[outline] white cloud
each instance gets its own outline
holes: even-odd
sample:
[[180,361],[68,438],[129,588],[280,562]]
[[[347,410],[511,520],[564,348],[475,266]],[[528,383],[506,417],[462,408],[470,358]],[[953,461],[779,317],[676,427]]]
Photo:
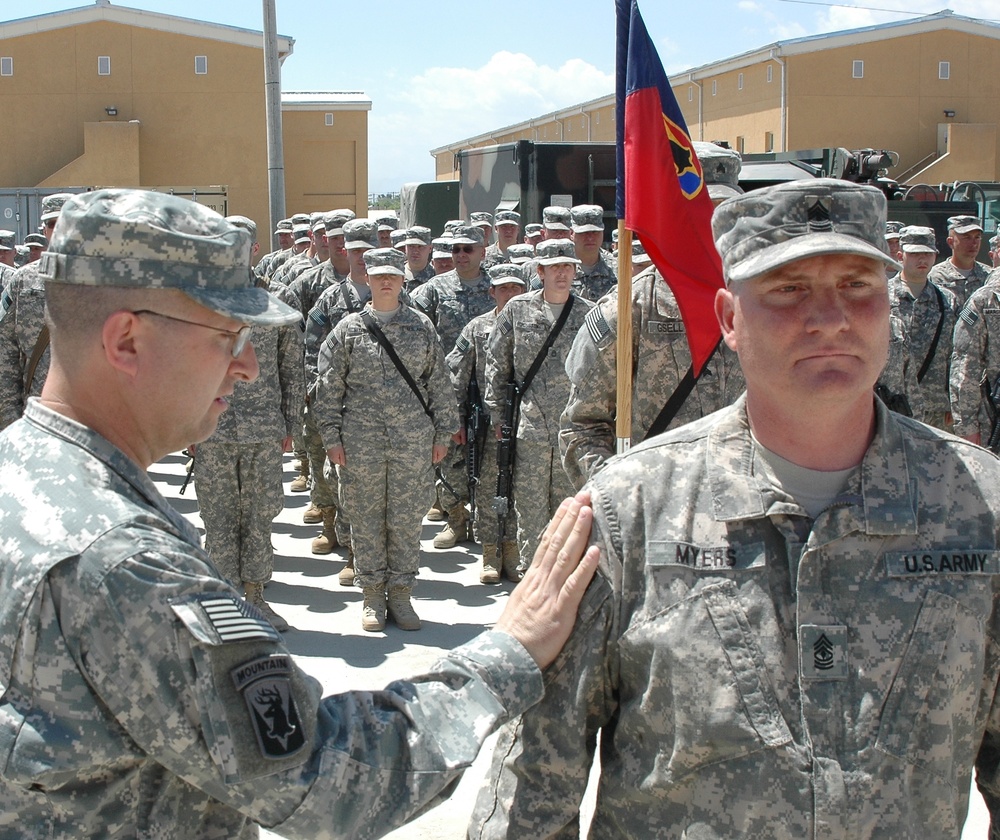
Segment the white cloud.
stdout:
[[612,93],[614,89],[614,76],[581,59],[571,59],[558,67],[540,64],[525,54],[499,50],[478,68],[440,67],[429,68],[386,93],[382,103],[374,96],[369,129],[370,191],[379,192],[397,188],[405,180],[432,180],[434,172],[430,149]]
[[761,5],[753,0],[740,0],[737,5],[741,11],[752,12],[757,12],[761,10]]

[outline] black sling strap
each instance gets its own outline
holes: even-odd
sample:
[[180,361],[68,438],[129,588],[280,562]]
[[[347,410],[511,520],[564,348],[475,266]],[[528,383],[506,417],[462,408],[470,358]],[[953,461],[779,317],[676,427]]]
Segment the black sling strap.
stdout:
[[562,311],[550,331],[545,343],[534,360],[521,383],[517,386],[519,396],[524,394],[541,367],[549,351],[566,323],[576,296],[571,293]]
[[361,313],[362,320],[370,333],[386,353],[404,380],[413,392],[427,416],[433,421],[434,417],[421,391],[402,361],[396,353],[392,345],[379,326],[369,310],[365,309]]
[[[648,439],[666,430],[693,389],[697,379],[694,375],[692,364],[688,369],[668,400],[655,419],[646,434],[644,440]],[[718,351],[720,340],[706,362],[706,366],[711,359]]]
[[945,305],[943,295],[940,289],[935,284],[930,283],[936,294],[939,310],[939,318],[935,334],[927,355],[922,365],[917,374],[917,383],[921,383],[929,368],[936,353],[945,318]]

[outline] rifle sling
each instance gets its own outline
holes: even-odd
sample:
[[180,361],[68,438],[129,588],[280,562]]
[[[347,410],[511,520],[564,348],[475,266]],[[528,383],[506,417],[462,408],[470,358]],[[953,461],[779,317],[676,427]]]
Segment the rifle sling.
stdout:
[[404,380],[413,392],[427,416],[433,421],[434,417],[418,386],[401,360],[396,353],[392,345],[379,326],[369,310],[365,309],[361,313],[361,318],[367,329],[386,353]]
[[940,289],[932,283],[930,283],[936,294],[939,310],[939,318],[936,331],[926,357],[922,365],[917,374],[917,383],[921,383],[929,368],[936,353],[945,317],[945,307],[943,295]]
[[50,338],[47,324],[44,324],[42,327],[31,354],[26,370],[26,377],[24,389],[24,396],[25,400],[29,396],[37,368],[42,356],[49,345]]
[[529,368],[524,378],[517,387],[518,395],[523,396],[541,367],[549,351],[566,323],[576,297],[571,294],[558,318],[551,329],[543,346]]
[[[693,363],[687,371],[651,425],[644,438],[646,440],[665,431],[679,411],[690,394],[697,380],[693,373]],[[718,350],[721,338],[705,363],[705,367]]]

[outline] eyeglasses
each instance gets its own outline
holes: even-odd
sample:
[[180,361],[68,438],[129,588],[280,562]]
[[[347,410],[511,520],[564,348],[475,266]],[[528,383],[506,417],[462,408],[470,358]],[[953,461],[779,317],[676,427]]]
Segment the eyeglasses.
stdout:
[[470,245],[453,245],[451,250],[453,254],[456,253],[461,253],[472,254],[476,246]]
[[188,320],[150,310],[135,310],[131,314],[140,315],[151,315],[181,323],[200,327],[223,333],[233,337],[233,344],[231,352],[233,358],[239,358],[247,346],[253,329],[252,325],[245,325],[236,331],[228,330],[219,327]]

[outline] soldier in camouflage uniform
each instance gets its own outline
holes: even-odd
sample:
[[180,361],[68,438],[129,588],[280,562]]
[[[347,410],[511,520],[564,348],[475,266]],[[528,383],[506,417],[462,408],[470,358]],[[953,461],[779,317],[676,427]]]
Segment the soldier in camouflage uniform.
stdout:
[[486,248],[482,269],[488,272],[493,266],[511,262],[508,255],[508,250],[510,246],[517,244],[520,230],[520,214],[512,210],[501,210],[496,213],[494,225],[497,235],[497,241]]
[[394,215],[388,214],[383,214],[375,217],[378,235],[378,244],[380,248],[392,247],[391,232],[398,230],[398,220]]
[[312,242],[310,234],[310,215],[301,213],[292,215],[292,244],[289,250],[277,252],[269,263],[264,278],[270,283],[277,275],[286,262],[298,257],[308,250]]
[[[898,260],[900,232],[905,226],[902,222],[894,221],[888,221],[886,225],[886,232],[885,237],[889,255]],[[886,266],[887,279],[895,276],[896,272],[894,268]]]
[[[567,373],[573,386],[560,422],[560,446],[563,466],[577,489],[616,452],[618,295],[616,287],[600,300],[587,317],[587,329],[579,331],[567,360]],[[631,439],[637,443],[642,441],[683,380],[692,363],[685,327],[674,294],[658,269],[650,266],[634,277],[632,284],[632,402]],[[673,428],[698,419],[734,401],[743,389],[743,378],[734,354],[721,344],[704,368],[693,389],[666,427]],[[743,192],[738,184],[742,161],[738,153],[711,143],[694,142],[710,198],[716,204]],[[633,239],[633,270],[651,262],[638,239]]]
[[36,261],[41,258],[41,254],[47,246],[47,240],[43,233],[32,233],[25,236],[23,244],[28,248],[28,255],[25,264]]
[[950,397],[954,423],[953,433],[978,444],[987,445],[992,429],[986,402],[983,396],[980,384],[985,376],[994,393],[1000,393],[996,385],[1000,379],[1000,275],[995,269],[986,284],[972,294],[960,313],[954,331],[950,375]]
[[[454,383],[457,403],[462,407],[461,426],[465,446],[466,414],[469,410],[469,386],[474,377],[481,399],[485,391],[487,346],[498,316],[510,299],[524,292],[526,285],[517,266],[501,264],[490,269],[491,295],[496,302],[496,309],[473,318],[463,329],[454,347],[447,355],[446,361]],[[509,510],[505,522],[505,539],[499,544],[499,523],[489,503],[495,494],[498,468],[495,437],[484,405],[484,422],[480,431],[483,437],[480,483],[475,514],[476,532],[482,544],[483,557],[480,578],[481,583],[499,583],[501,566],[510,580],[520,580],[517,572],[519,557],[516,539],[516,521],[513,509]]]
[[[319,360],[320,376],[311,405],[331,463],[339,468],[341,501],[351,519],[356,584],[364,591],[362,626],[365,631],[383,631],[387,613],[402,630],[418,630],[421,624],[409,600],[418,570],[421,521],[434,492],[433,465],[444,459],[450,438],[459,428],[454,395],[437,332],[426,316],[400,302],[406,257],[395,248],[378,248],[364,252],[372,298],[361,313],[346,314],[323,343]],[[376,337],[379,328],[420,392],[419,398]]]
[[[44,328],[44,287],[37,261],[19,268],[9,279],[6,287],[0,295],[0,429],[5,428],[21,416],[28,396],[37,396],[41,391],[49,365],[48,335]],[[71,195],[67,193],[58,193],[44,197],[41,204],[41,220],[46,237],[50,238],[63,204]]]
[[316,213],[310,214],[309,233],[309,246],[307,250],[289,259],[271,276],[270,280],[272,287],[289,286],[299,277],[326,262],[330,256],[328,241],[325,235],[325,223],[326,213]]
[[[470,219],[469,224],[479,228],[482,233],[484,246],[489,246],[492,240],[494,219],[491,213],[483,211],[478,211],[470,213]],[[483,261],[485,263],[485,252]],[[487,269],[483,267],[484,272]]]
[[989,253],[993,269],[1000,267],[1000,234],[997,234],[989,240]]
[[559,419],[568,399],[570,384],[565,369],[566,355],[593,304],[577,295],[572,288],[578,262],[572,241],[565,239],[551,239],[538,244],[537,253],[542,289],[512,299],[498,317],[487,348],[485,403],[498,438],[505,413],[508,382],[522,384],[564,308],[570,307],[568,317],[533,379],[522,394],[516,429],[516,457],[513,476],[513,496],[518,525],[519,562],[516,577],[527,569],[538,545],[538,535],[563,498],[573,493],[573,487],[562,467],[559,455]]
[[432,244],[432,232],[429,228],[422,226],[415,226],[404,231],[400,244],[406,256],[404,288],[410,293],[428,280],[435,276],[435,268],[431,262]]
[[928,279],[939,287],[954,292],[959,309],[964,305],[973,292],[984,284],[992,268],[976,260],[980,248],[983,229],[977,218],[973,216],[956,216],[948,218],[948,236],[946,240],[952,252],[950,257],[934,266],[928,275]]
[[[304,388],[301,353],[301,331],[294,325],[262,331],[253,345],[260,372],[254,382],[237,382],[213,435],[206,442],[187,447],[194,455],[193,475],[205,531],[205,549],[221,574],[245,592],[247,600],[259,609],[279,632],[286,632],[290,625],[267,604],[262,591],[273,573],[272,522],[285,506],[282,479],[282,453],[291,449],[292,435],[299,422],[299,405]],[[229,216],[225,220],[247,231],[252,240],[251,257],[256,246],[256,225],[244,216]]]
[[525,225],[524,234],[524,244],[529,244],[533,248],[543,239],[543,226],[539,223],[530,223]]
[[277,224],[273,235],[278,236],[278,248],[263,255],[253,269],[258,281],[264,280],[267,275],[269,263],[280,253],[290,251],[294,243],[294,238],[292,232],[292,222],[290,218],[280,220]]
[[14,231],[4,230],[0,230],[0,294],[5,289],[10,277],[15,273],[15,255],[16,257],[15,245],[16,235]]
[[434,276],[438,276],[450,272],[454,269],[454,263],[451,248],[451,233],[444,236],[432,239],[431,263],[434,269]]
[[[570,209],[562,206],[553,205],[543,208],[543,223],[540,230],[540,239],[532,244],[537,248],[537,243],[547,239],[570,238],[572,234]],[[523,265],[522,272],[530,290],[540,289],[537,260],[533,258]]]
[[480,793],[469,834],[473,838],[577,836],[580,803],[600,729],[602,763],[591,836],[605,838],[958,838],[966,816],[972,767],[992,815],[1000,806],[998,686],[1000,465],[990,453],[887,410],[870,392],[887,353],[889,316],[883,231],[886,202],[880,189],[828,179],[787,183],[728,200],[716,210],[713,225],[727,284],[717,303],[726,342],[739,353],[748,391],[735,405],[634,448],[598,474],[590,486],[603,565],[585,600],[574,636],[549,674],[544,702],[500,733],[491,779]]
[[617,261],[614,255],[602,247],[604,230],[603,208],[598,205],[577,205],[571,209],[572,237],[580,263],[578,267],[574,289],[581,297],[595,302],[608,293],[617,283]]
[[[455,269],[445,274],[436,276],[416,289],[412,298],[413,306],[428,316],[437,330],[442,346],[447,354],[454,347],[463,328],[473,318],[494,308],[489,279],[480,269],[485,249],[482,228],[472,225],[455,227],[451,243]],[[451,446],[442,466],[442,472],[449,487],[439,490],[440,504],[447,512],[447,526],[434,538],[433,547],[441,549],[450,548],[470,538],[468,517],[464,446],[455,443]],[[458,410],[464,414],[465,408],[461,405]]]
[[301,671],[273,628],[219,573],[198,544],[198,534],[157,491],[144,470],[188,442],[209,437],[235,383],[257,376],[249,329],[295,322],[299,316],[248,283],[249,237],[207,208],[164,194],[117,190],[86,193],[69,200],[43,266],[52,335],[52,367],[40,400],[30,400],[23,419],[0,434],[0,520],[5,524],[0,568],[0,679],[3,691],[0,740],[0,836],[87,837],[257,838],[259,823],[289,838],[377,837],[434,803],[472,761],[491,728],[539,699],[543,690],[541,673],[566,638],[597,553],[568,577],[554,547],[584,543],[590,513],[570,505],[530,578],[514,594],[496,629],[454,651],[414,682],[398,681],[384,691],[321,697],[319,683]]
[[932,267],[937,253],[934,230],[930,227],[908,226],[901,230],[898,253],[903,269],[889,281],[890,308],[898,316],[905,330],[911,365],[915,366],[914,384],[920,394],[908,393],[911,411],[919,401],[921,412],[910,415],[940,429],[951,431],[952,419],[949,391],[949,369],[952,350],[952,339],[958,312],[954,294],[929,280],[928,273]]

